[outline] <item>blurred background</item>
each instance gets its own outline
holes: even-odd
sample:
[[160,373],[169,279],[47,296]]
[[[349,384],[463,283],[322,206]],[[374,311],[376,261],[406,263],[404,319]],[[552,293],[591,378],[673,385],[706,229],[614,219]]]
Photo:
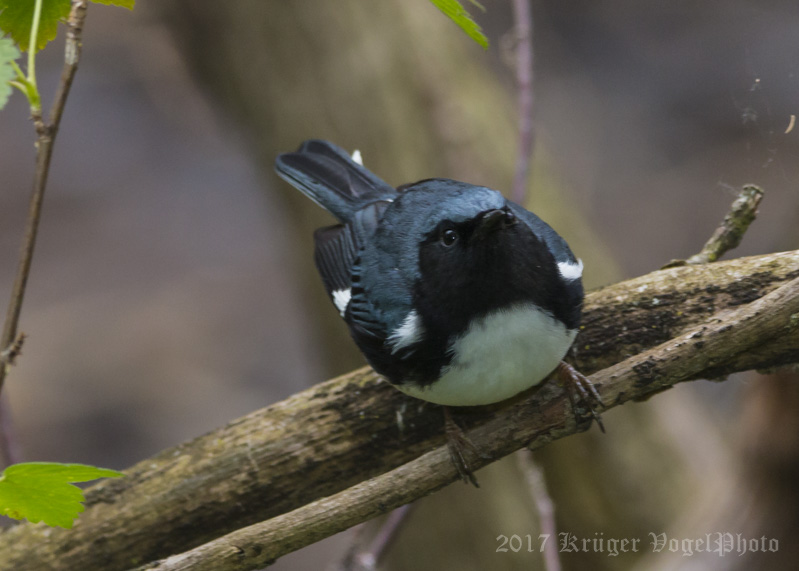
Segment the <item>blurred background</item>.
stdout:
[[[85,28],[83,57],[57,140],[42,224],[20,328],[30,336],[5,386],[14,443],[22,460],[85,462],[118,469],[363,363],[322,289],[312,263],[311,231],[332,219],[272,174],[274,156],[313,136],[363,151],[365,165],[394,185],[442,175],[509,190],[516,148],[513,16],[508,2],[485,0],[486,13],[473,12],[492,42],[485,52],[425,0],[254,1],[161,0],[127,11],[92,4]],[[799,107],[799,4],[790,0],[644,3],[627,0],[534,1],[536,159],[527,205],[555,227],[585,262],[588,288],[648,272],[697,252],[718,224],[741,184],[756,183],[767,191],[758,217],[735,256],[799,248],[799,129],[785,133]],[[560,553],[564,569],[794,569],[799,552],[799,378],[789,372],[742,375],[723,383],[696,382],[606,413],[607,436],[595,431],[554,443],[537,454],[555,505],[558,531],[584,538],[641,538],[639,553]],[[480,472],[481,490],[455,485],[419,503],[400,532],[386,562],[386,569],[540,569],[539,551],[497,553],[499,534],[539,537],[538,517],[520,464],[511,458]],[[23,98],[17,93],[0,116],[0,304],[8,300],[32,181],[34,134]],[[723,532],[778,539],[780,551],[720,557],[713,553],[651,552],[649,532],[683,540]],[[349,531],[280,560],[275,569],[318,570],[338,562],[353,540]],[[52,94],[61,68],[63,35],[39,56],[41,92]]]

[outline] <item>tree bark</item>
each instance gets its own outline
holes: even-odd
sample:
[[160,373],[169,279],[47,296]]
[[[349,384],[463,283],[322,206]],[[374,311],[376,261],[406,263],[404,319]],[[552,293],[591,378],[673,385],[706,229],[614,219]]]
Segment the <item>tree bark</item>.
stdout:
[[[444,437],[439,408],[405,396],[365,368],[318,385],[277,404],[237,420],[220,429],[144,461],[128,470],[126,479],[104,481],[87,491],[86,511],[71,531],[22,524],[0,534],[0,559],[10,568],[21,570],[47,569],[122,570],[187,550],[254,523],[287,513],[356,485],[369,488],[367,480],[393,470],[403,474],[412,473],[423,455],[434,462],[437,481],[426,493],[453,480],[457,474],[442,460]],[[592,292],[586,298],[584,326],[576,342],[576,365],[587,374],[604,369],[599,383],[607,406],[651,395],[676,381],[723,376],[733,372],[799,362],[799,330],[795,308],[791,309],[778,335],[760,337],[756,325],[734,326],[737,316],[754,312],[748,319],[758,320],[784,310],[776,301],[756,308],[765,296],[799,277],[799,250],[706,265],[669,268]],[[537,446],[588,426],[576,426],[561,390],[551,381],[538,390],[499,405],[458,410],[458,420],[479,446],[488,442],[492,434],[503,435],[496,447],[482,450],[494,459],[534,439]],[[697,356],[688,358],[681,379],[659,377],[659,370],[674,370],[661,345],[695,328],[692,337],[673,342],[674,347],[690,346]],[[624,369],[607,368],[656,345],[662,353],[642,357]],[[394,496],[384,507],[415,498]]]
[[[389,472],[275,518],[238,530],[190,551],[141,567],[136,571],[219,571],[223,570],[252,571],[270,564],[283,555],[344,530],[351,526],[429,494],[458,479],[459,475],[445,448],[440,447]],[[603,395],[609,409],[630,399],[651,395],[688,379],[693,375],[786,331],[799,329],[799,278],[795,278],[771,293],[735,311],[718,312],[707,324],[702,324],[669,341],[594,374],[594,382],[605,389]],[[569,408],[550,386],[537,391],[531,398],[524,398],[483,419],[472,431],[470,437],[483,456],[471,460],[477,468],[526,445],[532,450],[591,426],[571,417]]]

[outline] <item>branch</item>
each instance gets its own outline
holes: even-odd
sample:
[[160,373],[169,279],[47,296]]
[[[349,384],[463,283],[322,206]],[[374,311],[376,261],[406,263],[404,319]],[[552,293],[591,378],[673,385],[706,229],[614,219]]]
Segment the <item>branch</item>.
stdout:
[[385,521],[373,520],[365,521],[357,532],[359,536],[364,532],[373,531],[366,527],[373,523],[377,523],[376,532],[370,541],[366,541],[366,537],[358,537],[353,543],[342,561],[330,566],[330,570],[345,571],[375,571],[379,570],[384,557],[396,539],[399,532],[406,522],[415,504],[409,503],[394,510],[386,516]]
[[82,49],[82,33],[88,4],[88,0],[73,0],[70,14],[67,23],[67,31],[65,49],[65,61],[50,115],[50,124],[51,134],[54,139],[60,124],[67,98],[69,94],[74,77],[77,71]]
[[[445,449],[439,408],[405,396],[365,368],[318,385],[185,444],[163,452],[127,470],[127,478],[105,481],[87,490],[86,510],[71,532],[23,524],[0,534],[0,560],[18,571],[46,569],[120,570],[199,547],[203,554],[235,562],[235,569],[252,569],[306,543],[432,492],[458,478]],[[575,364],[586,374],[605,369],[592,377],[609,407],[648,396],[677,382],[799,362],[799,328],[786,329],[796,309],[796,280],[799,275],[799,250],[722,262],[662,270],[590,293],[585,301],[584,328],[576,342]],[[539,389],[499,405],[458,410],[458,421],[482,452],[496,459],[530,443],[535,448],[588,427],[576,424],[563,391],[552,382]],[[489,461],[479,458],[474,463],[477,468]]]
[[511,194],[512,200],[521,205],[525,204],[530,167],[530,162],[534,146],[534,123],[533,118],[534,104],[533,71],[532,20],[530,0],[512,0],[515,26],[516,46],[516,76],[518,88],[519,128],[519,140],[513,184]]
[[543,471],[531,451],[523,450],[516,454],[517,461],[523,473],[538,515],[541,535],[552,538],[554,541],[547,541],[541,548],[544,571],[560,571],[562,568],[559,557],[558,543],[553,539],[557,537],[557,530],[555,516],[555,505],[548,492],[546,482]]
[[[446,450],[440,447],[389,472],[275,518],[243,528],[192,550],[140,568],[140,570],[176,571],[255,570],[272,563],[280,557],[433,492],[460,478]],[[799,276],[762,298],[736,311],[720,315],[672,340],[593,375],[593,383],[601,387],[608,409],[634,397],[648,395],[686,380],[711,366],[782,333],[799,330]],[[489,457],[478,459],[476,469],[527,445],[533,449],[586,428],[576,424],[557,391],[544,391],[509,407],[497,416],[474,428],[469,435],[474,444]],[[537,419],[536,411],[543,411]]]
[[763,191],[755,185],[745,185],[742,189],[722,222],[700,252],[690,257],[685,263],[690,264],[699,264],[717,261],[723,254],[739,245],[744,234],[755,218],[759,204],[763,197]]
[[[78,64],[81,50],[81,36],[88,0],[74,0],[67,24],[68,28],[66,44],[65,62],[53,107],[51,111],[49,124],[45,124],[38,113],[34,115],[34,122],[38,137],[36,144],[37,154],[33,188],[17,272],[6,314],[2,336],[0,338],[0,350],[8,350],[17,336],[17,331],[24,295],[32,261],[52,154],[54,141],[58,131],[63,111]],[[8,367],[2,366],[0,370],[0,390],[1,392]],[[32,56],[35,51],[35,44],[29,47]]]

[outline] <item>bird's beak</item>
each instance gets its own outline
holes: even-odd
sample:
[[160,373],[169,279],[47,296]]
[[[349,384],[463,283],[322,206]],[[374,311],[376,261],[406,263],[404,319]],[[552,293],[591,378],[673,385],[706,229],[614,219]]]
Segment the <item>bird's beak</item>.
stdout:
[[485,212],[481,214],[476,227],[472,235],[471,240],[481,240],[498,230],[510,227],[516,224],[517,220],[515,216],[511,211],[504,209],[493,209]]

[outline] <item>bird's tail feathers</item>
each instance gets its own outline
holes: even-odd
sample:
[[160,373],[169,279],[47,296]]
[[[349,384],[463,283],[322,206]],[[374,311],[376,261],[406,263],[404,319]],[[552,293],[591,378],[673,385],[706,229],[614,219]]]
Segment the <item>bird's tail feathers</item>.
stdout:
[[354,161],[346,151],[330,142],[319,140],[310,140],[303,143],[296,152],[280,154],[276,161],[276,170],[279,176],[300,190],[343,222],[349,221],[354,213],[365,205],[376,200],[391,200],[396,194],[395,189],[365,168]]

